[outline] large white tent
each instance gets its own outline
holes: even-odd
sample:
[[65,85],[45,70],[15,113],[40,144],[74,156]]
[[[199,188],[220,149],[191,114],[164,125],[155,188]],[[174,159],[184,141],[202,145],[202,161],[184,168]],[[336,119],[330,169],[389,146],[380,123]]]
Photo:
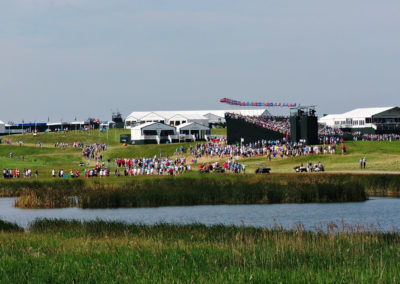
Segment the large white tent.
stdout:
[[270,116],[270,114],[267,109],[233,109],[229,110],[203,110],[181,111],[148,111],[132,112],[125,120],[125,127],[133,127],[139,124],[150,122],[158,122],[163,123],[174,126],[190,122],[195,122],[202,125],[207,126],[211,124],[225,123],[225,113],[229,112],[234,113],[245,115],[250,115],[261,116],[259,115]]
[[378,128],[399,127],[400,125],[400,107],[380,107],[378,108],[360,108],[341,114],[333,114],[324,116],[319,119],[319,123],[333,128],[363,129],[369,128],[370,129],[377,130]]

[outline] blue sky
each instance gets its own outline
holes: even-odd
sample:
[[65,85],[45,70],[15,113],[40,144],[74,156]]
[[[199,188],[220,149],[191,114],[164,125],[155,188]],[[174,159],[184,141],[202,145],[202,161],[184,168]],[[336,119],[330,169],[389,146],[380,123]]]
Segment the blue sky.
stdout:
[[119,109],[125,116],[134,110],[211,109],[226,107],[218,103],[219,98],[226,97],[248,101],[294,102],[317,105],[318,114],[343,112],[358,107],[400,105],[399,69],[400,65],[400,1],[346,0],[327,1],[315,0],[294,1],[278,0],[248,1],[206,1],[64,0],[2,0],[0,4],[0,119],[6,121],[45,121],[72,120],[76,115],[80,120],[91,116],[109,120],[112,110]]

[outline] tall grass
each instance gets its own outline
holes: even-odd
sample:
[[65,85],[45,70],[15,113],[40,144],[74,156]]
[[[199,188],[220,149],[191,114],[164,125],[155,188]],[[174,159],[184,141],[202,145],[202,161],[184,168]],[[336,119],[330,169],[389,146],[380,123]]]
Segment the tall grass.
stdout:
[[76,221],[58,220],[38,220],[29,227],[29,234],[0,234],[0,262],[2,281],[10,283],[42,282],[55,283],[66,283],[70,282],[83,283],[160,283],[193,282],[240,283],[245,282],[268,283],[394,283],[398,281],[400,256],[400,235],[396,233],[386,233],[378,231],[366,232],[355,227],[351,232],[340,229],[326,233],[322,232],[308,232],[298,228],[288,231],[279,228],[263,229],[230,226],[178,225],[160,224],[149,226],[97,221],[81,223]]
[[50,181],[40,186],[23,187],[23,190],[19,190],[19,198],[15,205],[22,208],[49,208],[73,206],[75,201],[71,196],[76,196],[78,200],[78,206],[82,208],[110,208],[185,205],[218,204],[256,204],[279,203],[330,202],[364,201],[367,197],[363,186],[356,180],[352,182],[326,175],[311,175],[257,176],[253,175],[243,176],[221,175],[222,176],[198,177],[159,177],[123,178],[114,182],[95,180],[86,181],[80,180],[65,182]]
[[16,224],[9,222],[1,220],[0,221],[0,232],[22,232],[24,231],[23,228],[22,228]]

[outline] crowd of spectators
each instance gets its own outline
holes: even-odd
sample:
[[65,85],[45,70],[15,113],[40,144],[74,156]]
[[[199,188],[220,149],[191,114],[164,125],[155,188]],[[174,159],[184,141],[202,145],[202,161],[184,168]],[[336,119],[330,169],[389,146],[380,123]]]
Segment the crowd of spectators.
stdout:
[[287,136],[290,136],[290,123],[288,118],[287,117],[283,117],[277,118],[277,117],[255,116],[247,116],[239,114],[233,113],[228,113],[225,115],[234,119],[240,119],[245,121],[262,127],[270,130],[278,132]]
[[247,145],[227,145],[220,143],[211,143],[211,142],[199,144],[189,147],[189,152],[193,157],[193,162],[196,163],[198,158],[205,157],[216,157],[223,158],[227,157],[232,158],[239,156],[240,157],[246,158],[258,156],[267,156],[269,160],[286,157],[300,156],[304,156],[316,154],[335,154],[337,146],[336,144],[313,146],[305,145],[301,143],[293,143],[277,141],[270,141],[262,140],[256,143],[251,143]]
[[[239,114],[231,113],[227,113],[226,115],[234,119],[240,119],[245,121],[265,128],[274,131],[285,134],[287,138],[290,136],[290,123],[288,117],[277,117],[255,116],[247,116]],[[330,127],[323,125],[319,125],[318,130],[318,136],[321,144],[335,144],[343,142],[343,136],[346,134],[343,130]],[[374,141],[391,141],[400,140],[400,134],[362,134],[359,132],[346,133],[355,140]]]
[[362,135],[354,135],[354,140],[371,141],[396,141],[400,140],[400,135],[398,134],[366,134]]
[[[3,178],[7,179],[16,178],[21,178],[19,177],[27,178],[31,178],[32,176],[32,170],[30,169],[25,169],[25,167],[22,171],[22,176],[20,169],[3,169]],[[39,174],[38,175],[38,170],[35,170],[35,177],[37,178]]]
[[218,162],[208,163],[204,163],[200,164],[199,168],[199,172],[202,173],[233,173],[238,174],[247,172],[246,171],[246,165],[243,163],[239,163],[237,160],[233,159],[228,159],[228,160],[224,162],[222,166]]
[[178,157],[174,159],[169,158],[168,156],[164,158],[155,156],[152,158],[119,158],[115,159],[115,163],[116,167],[115,174],[117,176],[123,175],[127,176],[148,175],[179,175],[191,170],[191,166],[186,163],[186,157]]
[[96,144],[87,145],[77,144],[82,146],[78,148],[82,148],[82,153],[83,157],[91,159],[95,159],[97,161],[101,161],[102,159],[102,155],[101,153],[107,149],[107,145],[105,144]]

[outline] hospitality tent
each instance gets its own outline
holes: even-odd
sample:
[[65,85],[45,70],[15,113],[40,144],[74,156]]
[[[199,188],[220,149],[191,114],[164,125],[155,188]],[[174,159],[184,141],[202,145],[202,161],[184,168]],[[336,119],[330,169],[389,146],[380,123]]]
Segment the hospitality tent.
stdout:
[[191,122],[195,122],[201,124],[205,126],[209,126],[213,124],[221,124],[225,123],[225,113],[229,112],[234,113],[245,115],[264,116],[271,116],[270,112],[266,109],[242,109],[220,110],[205,110],[177,111],[148,111],[132,112],[125,120],[125,127],[133,127],[139,124],[149,122],[158,122],[168,124],[175,126],[181,124]]
[[190,123],[185,123],[178,126],[176,126],[177,132],[179,136],[179,140],[184,139],[182,140],[189,141],[205,140],[205,136],[210,134],[210,128],[201,124],[193,122],[188,122]]
[[338,128],[354,132],[369,133],[395,133],[400,132],[400,107],[379,107],[377,108],[360,108],[341,114],[337,114],[327,115],[319,119],[318,123],[334,128]]
[[178,139],[175,127],[161,123],[157,122],[149,122],[137,125],[131,129],[131,140],[133,144],[157,144],[169,142],[176,142]]

